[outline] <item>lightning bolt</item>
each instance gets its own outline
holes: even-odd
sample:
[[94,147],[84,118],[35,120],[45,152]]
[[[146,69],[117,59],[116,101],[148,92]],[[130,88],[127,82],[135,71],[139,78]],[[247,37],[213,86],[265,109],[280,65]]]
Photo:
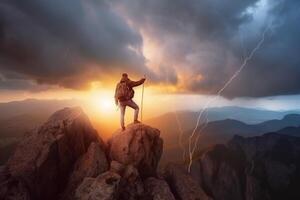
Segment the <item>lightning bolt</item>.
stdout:
[[205,128],[207,125],[208,121],[207,119],[205,123],[199,131],[199,133],[194,143],[194,145],[192,148],[192,140],[194,137],[200,124],[200,120],[201,120],[203,114],[211,104],[215,102],[221,95],[222,93],[231,83],[241,72],[247,65],[250,60],[252,59],[256,52],[260,49],[263,44],[265,40],[266,33],[270,30],[272,24],[272,20],[266,27],[263,32],[261,38],[257,44],[252,50],[249,55],[245,58],[242,64],[239,68],[230,78],[224,85],[217,93],[213,98],[209,99],[201,110],[198,116],[196,125],[192,132],[192,133],[189,138],[189,144],[188,148],[189,152],[189,159],[188,172],[190,173],[191,168],[193,161],[193,156],[201,133]]
[[[194,157],[193,156],[197,147],[198,142],[201,135],[202,134],[199,134],[196,139],[194,145],[193,149],[192,150],[192,154],[191,152],[190,157]],[[204,112],[207,114],[205,116],[206,120],[205,118],[205,123],[204,123],[199,131],[201,133],[206,127],[208,123],[208,112]]]

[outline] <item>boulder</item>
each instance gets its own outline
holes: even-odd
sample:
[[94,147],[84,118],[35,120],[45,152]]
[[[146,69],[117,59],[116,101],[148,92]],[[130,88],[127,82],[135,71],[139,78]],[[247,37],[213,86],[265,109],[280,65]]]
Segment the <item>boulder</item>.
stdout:
[[188,174],[186,168],[185,170],[182,166],[175,164],[169,164],[166,169],[165,172],[165,178],[168,183],[170,186],[171,190],[177,199],[184,200],[197,200],[195,199],[204,200],[212,200],[212,198],[208,196],[199,184]]
[[116,161],[112,160],[110,164],[110,171],[117,173],[121,175],[123,174],[126,167],[126,166]]
[[124,170],[121,176],[122,177],[120,183],[119,195],[119,199],[133,200],[140,199],[143,197],[144,193],[144,186],[141,178],[137,169],[132,165],[127,165]]
[[53,114],[46,123],[39,128],[33,131],[22,140],[18,146],[13,156],[11,157],[6,165],[12,181],[16,181],[18,185],[23,185],[28,191],[32,199],[41,199],[48,200],[57,199],[58,195],[66,185],[69,176],[74,164],[79,157],[85,153],[92,142],[98,142],[104,149],[104,145],[97,133],[93,128],[88,118],[79,107],[74,108],[65,108]]
[[84,178],[89,177],[95,178],[96,177],[100,174],[108,170],[108,163],[104,150],[98,142],[92,142],[89,147],[86,153],[80,158],[76,161],[73,171],[70,177],[66,188],[63,195],[62,199],[66,200],[67,199],[74,199],[74,197],[75,191],[78,185],[82,182]]
[[146,200],[147,199],[152,200],[175,200],[175,198],[171,191],[169,186],[166,182],[166,181],[162,179],[159,179],[152,177],[149,178],[148,177],[144,183]]
[[75,199],[80,200],[117,200],[118,198],[118,193],[119,183],[121,178],[118,174],[109,171],[102,174],[95,178],[85,178],[81,184],[79,186],[76,191],[75,195]]
[[145,178],[156,175],[156,170],[162,153],[163,147],[163,141],[160,137],[160,132],[159,130],[143,124],[139,123],[140,124],[132,124],[127,127],[125,131],[119,131],[115,133],[112,137],[109,142],[109,155],[111,159],[117,161],[122,164],[127,165],[132,165],[137,168],[142,178]]

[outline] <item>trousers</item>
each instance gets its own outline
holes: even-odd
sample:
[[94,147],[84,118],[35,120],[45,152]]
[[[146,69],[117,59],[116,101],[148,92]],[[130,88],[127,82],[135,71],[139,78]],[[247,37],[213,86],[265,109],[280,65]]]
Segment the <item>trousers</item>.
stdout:
[[124,121],[125,119],[125,114],[126,106],[128,106],[134,109],[135,110],[134,115],[134,119],[135,121],[138,120],[139,108],[139,106],[131,99],[132,100],[120,101],[120,109],[121,113],[120,120],[121,127],[125,127]]

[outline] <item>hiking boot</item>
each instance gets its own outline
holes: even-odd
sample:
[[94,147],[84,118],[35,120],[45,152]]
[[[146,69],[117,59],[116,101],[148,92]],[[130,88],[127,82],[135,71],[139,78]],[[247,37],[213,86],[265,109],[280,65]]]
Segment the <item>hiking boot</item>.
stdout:
[[122,131],[125,131],[125,127],[122,127]]
[[134,120],[135,125],[137,123],[142,123],[138,120]]

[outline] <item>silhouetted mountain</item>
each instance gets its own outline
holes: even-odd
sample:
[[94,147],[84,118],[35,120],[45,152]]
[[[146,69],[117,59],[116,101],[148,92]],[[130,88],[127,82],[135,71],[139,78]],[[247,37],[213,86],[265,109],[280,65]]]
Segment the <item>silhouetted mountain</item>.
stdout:
[[298,127],[287,127],[278,131],[279,134],[287,135],[291,136],[300,137],[300,126]]
[[[229,119],[218,121],[209,122],[201,132],[202,126],[200,125],[196,132],[194,139],[199,136],[198,144],[197,146],[199,151],[204,148],[208,147],[215,144],[223,144],[229,141],[234,135],[238,135],[246,137],[254,136],[258,136],[268,132],[275,132],[280,130],[286,127],[290,127],[292,126],[296,127],[300,126],[300,115],[294,114],[290,114],[279,120],[272,120],[264,122],[257,124],[248,124],[235,120]],[[167,160],[177,160],[182,158],[177,156],[182,154],[182,149],[179,148],[178,135],[173,135],[169,134],[166,136],[162,134],[163,138],[168,141],[169,146],[167,146],[164,154],[163,155],[163,161]],[[183,137],[183,143],[187,146],[188,139],[192,132],[192,130],[184,132]]]
[[200,158],[194,160],[191,173],[194,180],[203,188],[205,192],[212,196],[216,200],[243,200],[241,199],[263,200],[300,199],[300,193],[298,188],[300,183],[300,138],[274,133],[269,133],[262,136],[247,138],[236,136],[226,145],[219,145],[206,149]]
[[[290,125],[291,124],[290,120],[298,121],[296,118],[295,120],[291,114],[291,119],[285,120],[288,125],[282,125],[281,121],[283,117],[292,113],[300,113],[299,111],[292,111],[280,112],[264,110],[246,108],[238,107],[217,107],[215,108],[210,108],[207,110],[208,116],[208,121],[212,122],[215,121],[219,121],[227,119],[232,119],[232,124],[236,120],[240,121],[247,124],[256,124],[271,120],[275,120],[271,122],[267,122],[264,126],[266,131],[278,130],[279,129]],[[160,129],[162,133],[162,137],[169,139],[166,142],[166,146],[170,147],[178,142],[178,136],[180,133],[180,129],[184,132],[190,131],[194,128],[199,112],[185,111],[179,111],[175,112],[171,112],[145,121],[149,124]],[[277,120],[280,123],[277,128],[275,128]],[[226,125],[234,128],[235,124],[230,125]],[[269,130],[266,128],[270,126]],[[244,126],[236,124],[238,126]]]
[[48,117],[54,112],[59,109],[72,105],[75,106],[79,104],[80,103],[76,100],[44,100],[30,99],[26,99],[28,100],[18,101],[14,101],[6,103],[0,103],[0,120],[7,119],[17,116],[25,114],[37,114],[41,113],[49,115],[48,116]]
[[[286,127],[295,126],[300,126],[300,115],[294,114],[286,115],[286,116],[279,120],[272,120],[264,122],[257,124],[246,124],[242,122],[235,120],[225,120],[212,122],[208,123],[206,127],[202,132],[198,132],[198,134],[201,134],[199,146],[208,146],[212,144],[225,143],[229,140],[235,135],[238,135],[246,137],[253,136],[257,136],[269,132],[275,132]],[[200,127],[198,130],[202,129]]]
[[[115,200],[151,200],[155,199],[172,200],[193,200],[197,199],[206,200],[267,200],[296,199],[300,198],[299,186],[300,182],[300,138],[283,134],[288,133],[294,128],[281,129],[282,134],[274,133],[269,133],[259,136],[246,138],[241,136],[235,136],[226,144],[218,144],[204,149],[199,156],[194,158],[190,173],[187,172],[187,166],[169,163],[163,171],[156,171],[163,151],[164,141],[160,136],[160,130],[141,123],[128,125],[125,131],[117,130],[105,144],[80,107],[74,108],[65,108],[54,113],[46,122],[23,137],[15,152],[4,166],[0,166],[0,199],[19,199],[30,200],[43,199],[48,200],[57,199],[61,200],[82,199],[96,200],[100,199]],[[223,128],[223,135],[246,129],[261,131],[264,127],[268,130],[275,123],[286,125],[286,121],[297,124],[299,116],[295,115],[290,115],[278,121],[250,125],[234,120],[223,120],[209,123],[208,130],[215,131]]]

